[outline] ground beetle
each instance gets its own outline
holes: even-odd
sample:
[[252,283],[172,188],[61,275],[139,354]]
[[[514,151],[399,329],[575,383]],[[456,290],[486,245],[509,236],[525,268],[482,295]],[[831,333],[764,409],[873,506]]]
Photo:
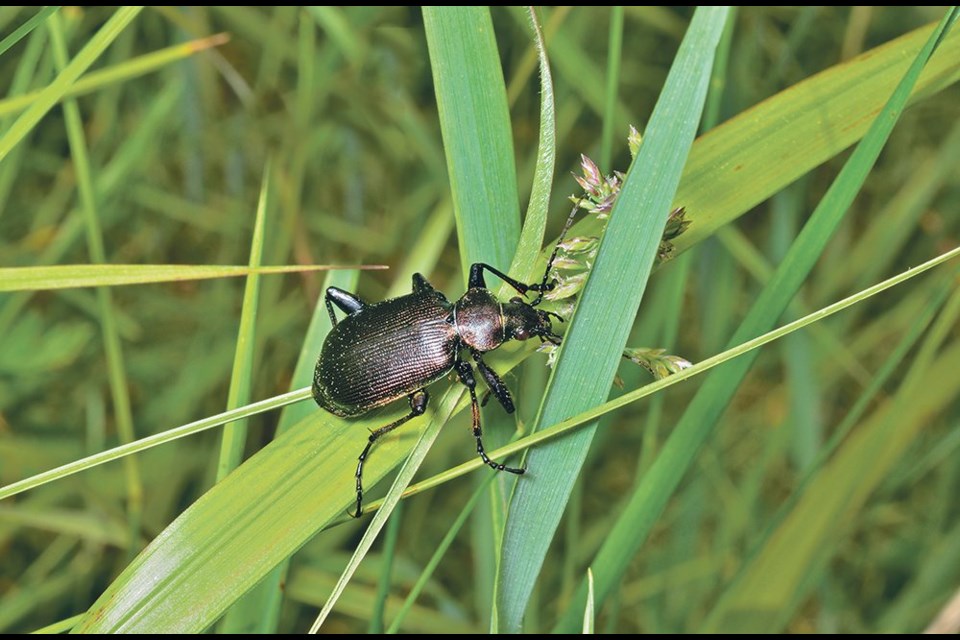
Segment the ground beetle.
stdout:
[[[346,417],[358,416],[402,397],[408,398],[411,409],[409,414],[371,432],[368,442],[360,455],[356,472],[357,499],[355,517],[361,514],[363,465],[374,443],[382,436],[425,412],[429,396],[425,387],[454,371],[470,392],[473,432],[481,460],[495,470],[522,474],[524,469],[511,468],[489,459],[482,444],[480,417],[472,365],[461,357],[461,350],[468,350],[487,386],[509,414],[515,410],[510,392],[497,374],[485,364],[482,354],[495,349],[508,340],[525,340],[534,336],[557,345],[561,338],[552,332],[551,317],[564,320],[557,314],[535,308],[554,286],[548,275],[557,253],[555,248],[539,284],[523,284],[486,263],[475,263],[470,268],[467,293],[452,304],[420,274],[414,274],[411,294],[371,304],[339,288],[331,287],[325,291],[325,302],[333,326],[324,343],[314,373],[312,395],[319,406],[336,415]],[[537,292],[537,298],[529,303],[517,296],[502,304],[487,290],[483,270],[494,274],[521,294]],[[334,305],[346,313],[346,317],[338,323],[334,311]],[[574,207],[561,235],[568,230],[578,207]]]

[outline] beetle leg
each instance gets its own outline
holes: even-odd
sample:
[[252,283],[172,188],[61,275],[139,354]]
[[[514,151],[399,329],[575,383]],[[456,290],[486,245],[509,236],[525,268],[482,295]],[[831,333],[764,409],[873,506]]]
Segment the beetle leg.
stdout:
[[421,273],[414,273],[412,277],[412,288],[413,292],[418,293],[436,291],[436,290],[426,279]]
[[336,287],[328,287],[325,293],[325,303],[333,326],[337,326],[337,320],[334,313],[333,305],[335,305],[348,315],[355,313],[367,306],[365,302],[355,295]]
[[357,494],[356,509],[354,517],[360,517],[362,505],[362,478],[363,466],[375,441],[382,436],[399,427],[411,419],[421,415],[426,411],[429,395],[424,388],[413,393],[409,397],[411,412],[407,415],[385,426],[371,432],[367,444],[358,459],[358,464],[356,472],[356,488]]
[[511,286],[520,293],[524,294],[529,291],[541,292],[551,290],[555,286],[551,283],[531,284],[524,284],[514,279],[488,264],[484,263],[474,263],[471,267],[468,282],[468,288],[486,288],[483,272],[484,269],[492,273]]
[[[516,410],[509,390],[496,373],[483,361],[481,353],[479,351],[471,349],[472,355],[476,363],[477,368],[484,379],[490,391],[498,400],[504,408],[509,415]],[[485,405],[489,396],[486,396],[482,404]]]
[[483,462],[496,471],[507,471],[518,475],[524,473],[526,469],[508,467],[501,463],[497,463],[489,458],[486,453],[481,440],[482,435],[479,406],[475,390],[476,384],[472,371],[472,366],[467,362],[460,359],[454,364],[462,383],[467,386],[471,399],[471,404],[473,427],[473,434],[476,439],[477,451]]

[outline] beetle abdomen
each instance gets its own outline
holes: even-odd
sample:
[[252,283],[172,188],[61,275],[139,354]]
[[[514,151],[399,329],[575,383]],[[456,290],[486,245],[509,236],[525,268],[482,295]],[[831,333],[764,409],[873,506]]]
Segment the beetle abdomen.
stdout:
[[441,378],[452,370],[457,342],[454,328],[448,320],[452,306],[439,294],[433,290],[415,293],[367,306],[341,320],[331,331],[324,343],[315,371],[312,396],[321,407],[339,416],[356,416],[414,392]]

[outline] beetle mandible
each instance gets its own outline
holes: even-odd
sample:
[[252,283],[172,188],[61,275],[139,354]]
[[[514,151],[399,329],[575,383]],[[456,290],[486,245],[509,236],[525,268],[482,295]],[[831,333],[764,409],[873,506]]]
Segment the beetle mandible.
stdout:
[[[411,294],[369,304],[355,295],[333,286],[325,291],[325,302],[333,327],[324,342],[315,369],[311,395],[320,407],[340,417],[354,417],[407,396],[411,413],[372,432],[358,460],[356,475],[356,518],[362,513],[362,469],[374,443],[382,436],[425,412],[429,396],[425,387],[454,371],[470,393],[475,449],[485,464],[496,470],[522,475],[525,469],[508,467],[489,458],[484,450],[473,366],[461,356],[461,351],[468,351],[486,384],[508,414],[515,410],[509,389],[483,359],[483,354],[512,339],[523,340],[533,337],[559,345],[561,338],[552,332],[551,317],[564,321],[559,315],[535,308],[556,284],[548,278],[558,248],[554,248],[540,283],[525,285],[486,263],[475,263],[470,267],[467,292],[452,304],[419,273],[413,275]],[[487,270],[521,293],[535,292],[539,295],[529,304],[518,296],[503,304],[487,289],[483,271]],[[560,236],[562,240],[580,203],[576,204]],[[338,323],[334,305],[347,315]]]

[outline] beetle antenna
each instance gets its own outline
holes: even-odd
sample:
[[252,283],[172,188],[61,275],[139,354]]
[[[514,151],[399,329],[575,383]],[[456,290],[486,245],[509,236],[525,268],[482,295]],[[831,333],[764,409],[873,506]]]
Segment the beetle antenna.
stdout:
[[568,217],[546,266],[542,281],[538,287],[538,297],[529,305],[534,307],[541,303],[545,292],[553,289],[554,283],[548,284],[551,269],[559,250],[560,245],[571,227],[577,211],[580,207],[583,199],[581,198],[576,201]]

